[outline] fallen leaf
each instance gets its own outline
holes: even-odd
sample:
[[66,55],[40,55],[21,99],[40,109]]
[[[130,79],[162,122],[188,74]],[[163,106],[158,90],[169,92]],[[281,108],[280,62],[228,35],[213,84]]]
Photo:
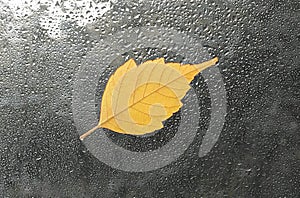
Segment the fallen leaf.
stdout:
[[191,65],[190,64],[182,65],[179,63],[165,63],[164,58],[146,61],[138,66],[132,58],[117,69],[113,75],[109,78],[102,98],[100,120],[97,126],[80,136],[81,141],[82,140],[99,128],[106,128],[119,133],[135,135],[141,135],[150,133],[163,127],[163,121],[170,117],[182,107],[181,99],[185,96],[190,87],[190,83],[198,73],[211,66],[217,63],[218,59],[217,57],[204,63]]

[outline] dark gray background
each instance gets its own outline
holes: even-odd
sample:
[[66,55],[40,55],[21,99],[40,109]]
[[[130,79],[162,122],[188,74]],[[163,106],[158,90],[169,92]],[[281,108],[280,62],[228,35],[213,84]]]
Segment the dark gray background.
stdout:
[[[106,13],[104,18],[82,29],[71,23],[62,24],[68,37],[60,40],[54,40],[48,37],[47,32],[38,25],[38,14],[31,16],[19,32],[22,42],[12,43],[5,37],[0,37],[0,116],[0,164],[0,197],[198,197],[300,197],[300,168],[299,121],[300,117],[299,32],[300,5],[297,0],[243,1],[209,0],[205,1],[122,1],[116,2],[112,10]],[[85,56],[99,39],[123,29],[147,25],[169,27],[186,33],[200,39],[211,55],[220,57],[219,67],[223,75],[227,93],[228,109],[225,126],[215,147],[206,157],[198,158],[197,153],[199,145],[196,143],[177,161],[161,169],[144,173],[129,173],[115,170],[99,161],[89,153],[79,139],[71,114],[72,86],[74,76]],[[9,16],[0,13],[0,30],[10,20]]]

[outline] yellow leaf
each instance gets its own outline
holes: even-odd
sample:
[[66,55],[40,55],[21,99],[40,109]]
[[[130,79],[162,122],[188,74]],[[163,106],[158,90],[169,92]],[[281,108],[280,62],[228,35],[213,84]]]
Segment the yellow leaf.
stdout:
[[106,128],[119,133],[135,135],[140,135],[150,133],[163,127],[162,122],[170,117],[182,107],[181,100],[190,88],[190,83],[197,74],[207,68],[215,64],[218,60],[217,57],[204,63],[191,65],[190,64],[182,65],[178,63],[165,63],[163,58],[147,61],[137,66],[133,59],[128,60],[126,63],[119,67],[113,75],[109,79],[102,97],[100,120],[98,125],[80,137],[81,140],[88,136],[98,128]]

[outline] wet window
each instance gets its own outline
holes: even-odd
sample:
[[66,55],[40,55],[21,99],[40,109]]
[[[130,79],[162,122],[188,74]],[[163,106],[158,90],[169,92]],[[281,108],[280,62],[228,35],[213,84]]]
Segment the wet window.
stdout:
[[161,0],[0,0],[0,178],[0,197],[167,197],[209,197],[300,197],[300,173],[300,124],[299,15],[300,5],[298,1],[210,0],[197,1]]

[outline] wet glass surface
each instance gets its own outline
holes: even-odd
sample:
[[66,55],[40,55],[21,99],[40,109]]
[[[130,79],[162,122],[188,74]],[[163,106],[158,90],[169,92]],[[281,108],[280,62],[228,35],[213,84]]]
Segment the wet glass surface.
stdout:
[[[187,1],[117,0],[106,1],[94,0],[81,1],[77,0],[55,1],[51,0],[0,0],[0,160],[0,197],[202,197],[300,197],[300,154],[299,135],[300,105],[299,52],[300,40],[299,17],[300,3],[295,0],[284,1],[220,0]],[[199,63],[217,56],[219,60],[218,64],[196,76],[191,83],[191,89],[183,100],[184,106],[164,123],[163,128],[145,136],[124,135],[102,128],[82,141],[78,137],[96,125],[98,121],[102,95],[110,75],[129,58],[135,59],[137,63],[164,57],[166,62]]]

